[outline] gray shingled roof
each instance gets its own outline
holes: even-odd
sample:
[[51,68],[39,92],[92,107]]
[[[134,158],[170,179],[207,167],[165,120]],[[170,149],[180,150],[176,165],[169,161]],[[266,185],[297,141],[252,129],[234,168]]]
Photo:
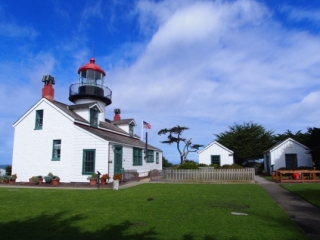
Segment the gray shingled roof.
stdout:
[[[142,141],[138,139],[129,136],[125,136],[115,133],[104,130],[100,128],[97,128],[84,125],[77,123],[74,124],[85,130],[101,138],[111,142],[116,143],[128,145],[136,147],[143,148],[145,147],[145,143]],[[163,151],[151,145],[148,145],[148,149],[152,150],[161,151]]]
[[[114,124],[120,122],[124,124],[135,120],[133,119],[126,119],[118,121],[110,121],[106,119],[106,122],[99,122],[99,127],[101,128],[96,128],[76,123],[75,124],[83,129],[104,139],[108,141],[115,142],[115,143],[131,145],[131,146],[143,148],[145,147],[145,143],[137,138],[130,137],[128,133]],[[85,123],[89,124],[89,122],[71,110],[71,109],[75,109],[79,108],[92,106],[94,103],[83,104],[73,105],[67,105],[63,103],[56,101],[51,102],[64,112],[79,122]],[[162,151],[161,150],[148,144],[149,149],[158,151]],[[136,134],[135,137],[139,137]],[[120,134],[125,134],[125,136]],[[107,130],[100,129],[102,128]]]
[[56,101],[51,102],[60,109],[71,117],[78,121],[86,123],[87,123],[89,122],[71,110],[69,109],[69,105],[67,105],[63,103]]
[[133,121],[134,123],[134,119],[122,119],[118,121],[111,121],[112,123],[116,125],[127,124],[131,123]]
[[79,104],[69,105],[69,108],[70,110],[84,108],[88,108],[93,105],[97,104],[97,102],[95,102],[91,103]]

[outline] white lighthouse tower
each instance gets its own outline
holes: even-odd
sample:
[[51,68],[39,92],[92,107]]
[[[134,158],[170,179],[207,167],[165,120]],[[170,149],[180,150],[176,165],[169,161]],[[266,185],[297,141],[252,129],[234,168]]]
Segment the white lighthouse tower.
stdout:
[[99,106],[99,110],[102,111],[99,115],[99,121],[105,121],[105,107],[111,104],[112,91],[108,87],[104,86],[104,80],[105,74],[104,70],[99,67],[96,63],[95,65],[95,59],[91,58],[89,63],[84,65],[78,69],[79,78],[79,82],[70,86],[69,93],[69,100],[77,105],[84,104],[86,105],[92,103],[97,103]]

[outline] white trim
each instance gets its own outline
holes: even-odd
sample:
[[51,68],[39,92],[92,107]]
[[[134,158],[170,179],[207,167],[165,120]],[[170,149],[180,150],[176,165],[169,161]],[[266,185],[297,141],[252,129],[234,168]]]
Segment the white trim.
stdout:
[[289,138],[283,141],[279,144],[277,145],[273,148],[272,148],[265,152],[266,153],[271,152],[282,146],[284,144],[290,141],[306,149],[306,150],[309,148],[304,145],[298,142],[291,138]]
[[234,152],[231,150],[222,145],[218,142],[217,141],[213,141],[213,142],[198,152],[198,154],[199,154],[204,151],[210,147],[215,144],[229,152],[233,154]]

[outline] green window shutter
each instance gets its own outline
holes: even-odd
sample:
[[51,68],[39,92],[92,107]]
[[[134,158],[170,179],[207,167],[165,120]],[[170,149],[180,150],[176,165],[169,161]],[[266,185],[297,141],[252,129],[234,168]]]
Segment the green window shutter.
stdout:
[[43,110],[37,110],[36,113],[35,128],[35,130],[41,130],[43,126]]
[[61,140],[53,140],[52,156],[52,161],[60,161],[61,151]]
[[95,149],[84,149],[83,152],[83,159],[82,170],[82,174],[93,174],[95,171]]

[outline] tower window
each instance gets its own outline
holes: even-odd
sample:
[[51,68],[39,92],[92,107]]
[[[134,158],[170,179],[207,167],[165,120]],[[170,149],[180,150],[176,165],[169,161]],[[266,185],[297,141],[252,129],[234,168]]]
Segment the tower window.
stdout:
[[96,109],[92,108],[90,110],[90,126],[95,127],[99,126],[98,125],[98,111]]
[[39,130],[42,129],[43,125],[43,110],[37,110],[36,113],[35,128],[35,130]]
[[130,137],[133,137],[134,133],[134,126],[135,125],[131,124],[129,126],[129,133]]

